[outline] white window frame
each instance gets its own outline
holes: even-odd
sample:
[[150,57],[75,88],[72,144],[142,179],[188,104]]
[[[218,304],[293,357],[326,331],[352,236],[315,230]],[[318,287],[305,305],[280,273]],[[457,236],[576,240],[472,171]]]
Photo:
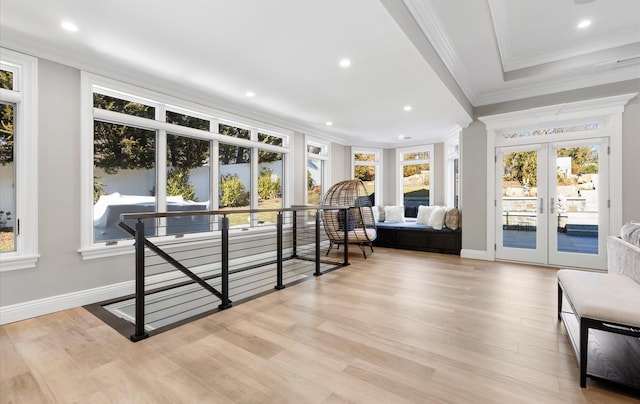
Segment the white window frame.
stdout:
[[[396,189],[396,205],[404,205],[403,178],[404,166],[408,165],[425,164],[430,164],[429,177],[430,186],[429,191],[429,204],[433,205],[434,198],[433,191],[434,152],[434,144],[429,144],[427,145],[415,146],[396,149],[397,172]],[[414,153],[419,153],[421,152],[425,152],[429,153],[429,159],[425,159],[405,161],[403,159],[403,154]]]
[[16,207],[13,217],[16,236],[15,251],[0,253],[0,272],[32,268],[36,266],[39,258],[38,247],[38,114],[37,82],[38,66],[36,58],[6,49],[0,48],[0,61],[3,70],[8,70],[14,72],[14,90],[0,89],[0,100],[14,104],[14,139],[15,188]]
[[[289,206],[291,188],[289,183],[290,173],[290,139],[293,135],[293,131],[224,112],[131,85],[83,71],[81,75],[81,230],[81,246],[79,251],[83,259],[91,259],[131,254],[132,239],[117,240],[117,243],[100,241],[94,243],[93,228],[93,162],[94,122],[96,118],[120,124],[142,127],[156,131],[158,140],[156,158],[157,210],[162,211],[164,207],[163,188],[157,184],[166,184],[166,171],[158,168],[166,166],[166,142],[161,141],[167,132],[194,138],[212,141],[211,163],[213,184],[210,188],[211,198],[211,209],[215,210],[218,206],[217,165],[219,158],[219,142],[253,149],[255,156],[255,165],[252,157],[252,167],[257,166],[257,149],[283,153],[283,174],[285,178],[284,185],[283,206]],[[149,119],[96,108],[93,107],[93,94],[96,89],[99,93],[143,103],[156,108],[155,119]],[[166,110],[184,113],[204,119],[210,119],[210,132],[164,122]],[[253,140],[241,139],[218,134],[219,123],[250,129]],[[283,146],[276,146],[256,141],[258,132],[283,138]],[[252,169],[252,197],[254,190],[257,196],[257,169]],[[196,241],[202,238],[202,233],[185,234],[184,238]],[[165,236],[172,239],[176,236]]]
[[[322,161],[321,174],[321,185],[320,196],[321,200],[328,188],[330,173],[329,174],[330,166],[330,148],[328,143],[314,138],[307,137],[305,141],[305,158],[304,162],[305,168],[305,172],[303,180],[305,189],[304,196],[304,204],[308,205],[308,193],[306,189],[307,185],[307,176],[306,172],[309,159],[314,159]],[[309,146],[317,147],[320,148],[320,153],[313,153],[309,152]]]
[[[355,178],[355,166],[375,166],[375,190],[374,188],[375,202],[378,205],[382,205],[383,197],[382,189],[383,190],[383,149],[379,148],[374,148],[352,147],[351,154],[351,178]],[[355,154],[375,154],[375,161],[355,161]]]
[[[445,175],[444,179],[445,183],[445,196],[444,200],[447,207],[454,207],[455,203],[455,184],[454,161],[458,159],[459,182],[461,185],[460,154],[460,137],[459,132],[448,138],[445,142],[444,149],[445,147]],[[460,204],[460,194],[459,196],[458,205]]]

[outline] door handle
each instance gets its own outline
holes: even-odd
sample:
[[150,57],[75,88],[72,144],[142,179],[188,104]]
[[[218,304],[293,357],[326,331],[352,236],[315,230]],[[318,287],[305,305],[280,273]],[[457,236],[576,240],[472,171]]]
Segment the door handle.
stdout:
[[539,213],[542,214],[544,213],[544,209],[543,198],[540,198],[540,205],[539,203],[540,208]]
[[549,200],[550,207],[549,205],[550,213],[553,214],[554,214],[554,205],[555,197],[551,197]]

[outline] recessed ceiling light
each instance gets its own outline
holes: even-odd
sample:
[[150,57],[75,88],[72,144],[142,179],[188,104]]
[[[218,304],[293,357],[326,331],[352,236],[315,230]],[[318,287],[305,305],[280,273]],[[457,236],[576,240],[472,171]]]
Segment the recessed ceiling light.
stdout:
[[77,32],[79,29],[77,25],[70,21],[64,21],[61,23],[61,27],[67,31],[72,32]]
[[410,111],[412,110],[412,106],[408,105],[407,105],[403,107],[404,111]]
[[410,136],[406,136],[401,134],[402,135],[398,135],[397,138],[399,140],[404,140],[411,139],[411,137]]
[[588,27],[591,23],[591,20],[583,20],[576,26],[581,29]]
[[327,126],[331,126],[334,124],[332,123],[334,122],[328,121],[326,123]]
[[341,59],[339,63],[340,67],[346,68],[350,66],[351,65],[351,61],[348,59]]
[[255,93],[251,91],[247,91],[245,94],[246,96],[250,98],[255,96]]

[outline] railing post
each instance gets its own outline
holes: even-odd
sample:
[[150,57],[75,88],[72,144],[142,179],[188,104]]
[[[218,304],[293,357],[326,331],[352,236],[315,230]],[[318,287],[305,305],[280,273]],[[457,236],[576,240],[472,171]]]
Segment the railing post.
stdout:
[[222,217],[222,221],[221,260],[221,281],[222,295],[221,304],[219,305],[219,309],[226,309],[232,306],[232,305],[229,299],[229,220],[226,215]]
[[321,276],[320,265],[320,210],[316,210],[315,221],[315,269],[314,276]]
[[291,258],[295,258],[298,256],[297,253],[297,212],[295,209],[292,213],[293,226],[292,227],[292,235],[293,239],[292,244],[292,253]]
[[135,227],[136,232],[135,237],[135,264],[136,268],[135,281],[135,329],[134,334],[129,337],[131,341],[136,342],[149,337],[149,335],[145,330],[145,248],[144,239],[145,241],[144,226],[144,222],[138,220]]
[[282,212],[278,210],[277,219],[277,247],[276,245],[277,253],[277,263],[276,261],[277,269],[277,283],[275,287],[276,290],[280,290],[284,288],[283,279],[283,223],[283,219]]

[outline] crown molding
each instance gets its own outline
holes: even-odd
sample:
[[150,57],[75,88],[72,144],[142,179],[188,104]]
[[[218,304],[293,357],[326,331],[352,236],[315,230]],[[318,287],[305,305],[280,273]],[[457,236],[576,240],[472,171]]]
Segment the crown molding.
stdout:
[[516,111],[478,117],[478,119],[486,125],[488,131],[504,127],[510,127],[517,124],[522,125],[561,119],[573,119],[580,115],[592,116],[595,114],[601,114],[622,113],[626,104],[634,97],[638,95],[638,92],[630,93],[607,97],[558,104],[532,108]]
[[508,89],[485,93],[478,96],[475,107],[511,101],[556,93],[618,82],[640,78],[637,66],[630,66],[628,67],[598,74],[586,74],[568,78],[558,78],[554,80],[550,80],[543,83],[526,85],[521,85],[516,88],[512,88]]

